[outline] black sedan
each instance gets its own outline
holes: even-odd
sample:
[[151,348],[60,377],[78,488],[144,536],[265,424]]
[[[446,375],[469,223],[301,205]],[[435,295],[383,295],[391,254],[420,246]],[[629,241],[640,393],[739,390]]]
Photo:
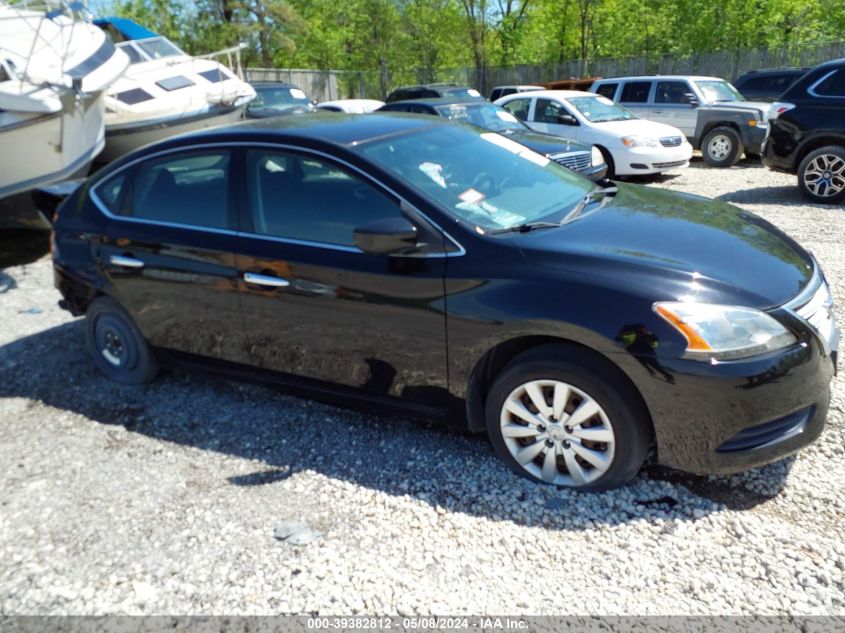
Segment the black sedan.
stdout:
[[94,362],[110,379],[131,384],[152,381],[161,366],[182,366],[277,383],[292,391],[346,404],[365,403],[488,433],[497,452],[513,471],[541,482],[594,490],[620,486],[635,476],[653,444],[661,464],[699,473],[728,473],[775,460],[817,439],[826,419],[838,339],[827,285],[816,261],[799,245],[764,220],[723,203],[630,185],[601,188],[504,136],[436,118],[405,115],[339,115],[327,113],[244,123],[175,138],[142,149],[108,166],[70,196],[59,209],[54,231],[55,279],[67,310],[87,317],[87,345]]
[[433,115],[471,124],[506,136],[576,172],[595,181],[601,180],[607,173],[607,165],[601,151],[596,147],[561,137],[534,131],[502,107],[486,102],[464,99],[436,98],[438,99],[416,99],[400,101],[385,104],[377,111],[392,112],[403,112]]

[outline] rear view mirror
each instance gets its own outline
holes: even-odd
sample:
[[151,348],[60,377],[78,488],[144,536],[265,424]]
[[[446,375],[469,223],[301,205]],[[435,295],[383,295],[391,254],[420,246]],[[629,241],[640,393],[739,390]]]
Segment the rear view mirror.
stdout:
[[579,125],[578,122],[574,116],[569,114],[561,114],[557,116],[557,120],[559,124],[568,125]]
[[416,249],[418,230],[410,221],[403,217],[391,217],[380,219],[354,229],[354,242],[365,253],[377,255],[400,254]]

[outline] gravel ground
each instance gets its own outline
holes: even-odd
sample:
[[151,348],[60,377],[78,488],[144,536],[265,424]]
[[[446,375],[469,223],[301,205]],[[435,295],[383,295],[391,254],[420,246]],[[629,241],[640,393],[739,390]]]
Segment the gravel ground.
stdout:
[[[197,376],[170,373],[145,388],[122,387],[105,381],[82,352],[83,324],[57,308],[48,258],[0,272],[0,614],[365,613],[388,614],[845,614],[845,383],[838,377],[827,428],[820,441],[793,458],[733,478],[699,478],[648,467],[628,488],[603,494],[575,494],[529,483],[514,476],[497,460],[485,439],[430,427],[409,420],[380,418],[285,396],[276,391]],[[845,324],[845,211],[802,203],[793,177],[773,174],[753,163],[716,171],[694,162],[694,167],[650,185],[697,193],[733,202],[773,221],[814,252],[823,265],[839,303],[839,322]],[[273,538],[282,521],[304,523],[298,544]]]

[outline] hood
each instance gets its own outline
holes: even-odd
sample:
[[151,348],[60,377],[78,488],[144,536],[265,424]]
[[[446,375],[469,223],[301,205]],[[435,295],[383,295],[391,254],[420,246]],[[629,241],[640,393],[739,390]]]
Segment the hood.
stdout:
[[714,303],[727,303],[764,309],[782,305],[799,293],[811,279],[814,267],[812,257],[792,239],[763,219],[725,203],[704,198],[620,183],[618,193],[606,206],[590,214],[588,207],[583,217],[559,228],[526,233],[515,238],[527,258],[536,264],[567,270],[586,277],[604,277],[606,284],[637,292],[654,300],[695,300]]
[[771,105],[771,103],[747,101],[734,101],[732,102],[718,102],[708,106],[712,109],[744,110],[756,112],[765,120],[769,109]]
[[616,134],[620,137],[631,135],[639,135],[653,137],[678,136],[685,136],[678,128],[665,124],[643,119],[631,119],[622,121],[611,121],[593,124],[604,131]]
[[591,152],[592,146],[559,136],[526,130],[527,131],[515,131],[506,133],[505,136],[525,146],[534,151],[544,155],[548,155],[567,152],[580,151]]

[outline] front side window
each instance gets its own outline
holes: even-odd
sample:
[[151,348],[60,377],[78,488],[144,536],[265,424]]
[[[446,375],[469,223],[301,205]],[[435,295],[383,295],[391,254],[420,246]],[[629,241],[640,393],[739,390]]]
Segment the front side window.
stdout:
[[628,82],[624,84],[621,96],[619,100],[622,103],[647,103],[651,85],[651,81],[645,81],[643,82]]
[[815,87],[815,93],[821,96],[841,97],[845,97],[845,70],[839,69],[831,73],[822,79]]
[[567,100],[569,104],[577,110],[584,118],[593,123],[601,123],[613,121],[621,121],[639,118],[636,115],[623,107],[604,97],[599,96],[591,97],[572,97]]
[[560,116],[569,114],[565,108],[558,102],[547,99],[538,99],[536,104],[534,120],[541,123],[560,124]]
[[130,218],[213,228],[229,228],[229,152],[216,150],[174,154],[153,158],[141,163],[131,171],[123,171],[96,187],[95,194],[112,214]]
[[655,98],[655,103],[660,104],[689,104],[690,100],[688,95],[691,93],[691,89],[685,82],[675,81],[661,81],[657,83]]
[[401,209],[395,201],[360,178],[331,163],[305,155],[275,150],[256,149],[247,151],[247,187],[253,232],[283,238],[354,247],[354,229],[380,219],[401,216]]
[[552,161],[501,135],[468,126],[444,125],[397,137],[372,141],[359,146],[357,150],[422,193],[454,218],[466,224],[469,229],[483,232],[540,220],[559,221],[592,187],[591,183]]
[[513,115],[518,119],[522,121],[527,121],[529,113],[531,100],[528,98],[519,98],[517,99],[513,99],[502,105],[502,107]]

